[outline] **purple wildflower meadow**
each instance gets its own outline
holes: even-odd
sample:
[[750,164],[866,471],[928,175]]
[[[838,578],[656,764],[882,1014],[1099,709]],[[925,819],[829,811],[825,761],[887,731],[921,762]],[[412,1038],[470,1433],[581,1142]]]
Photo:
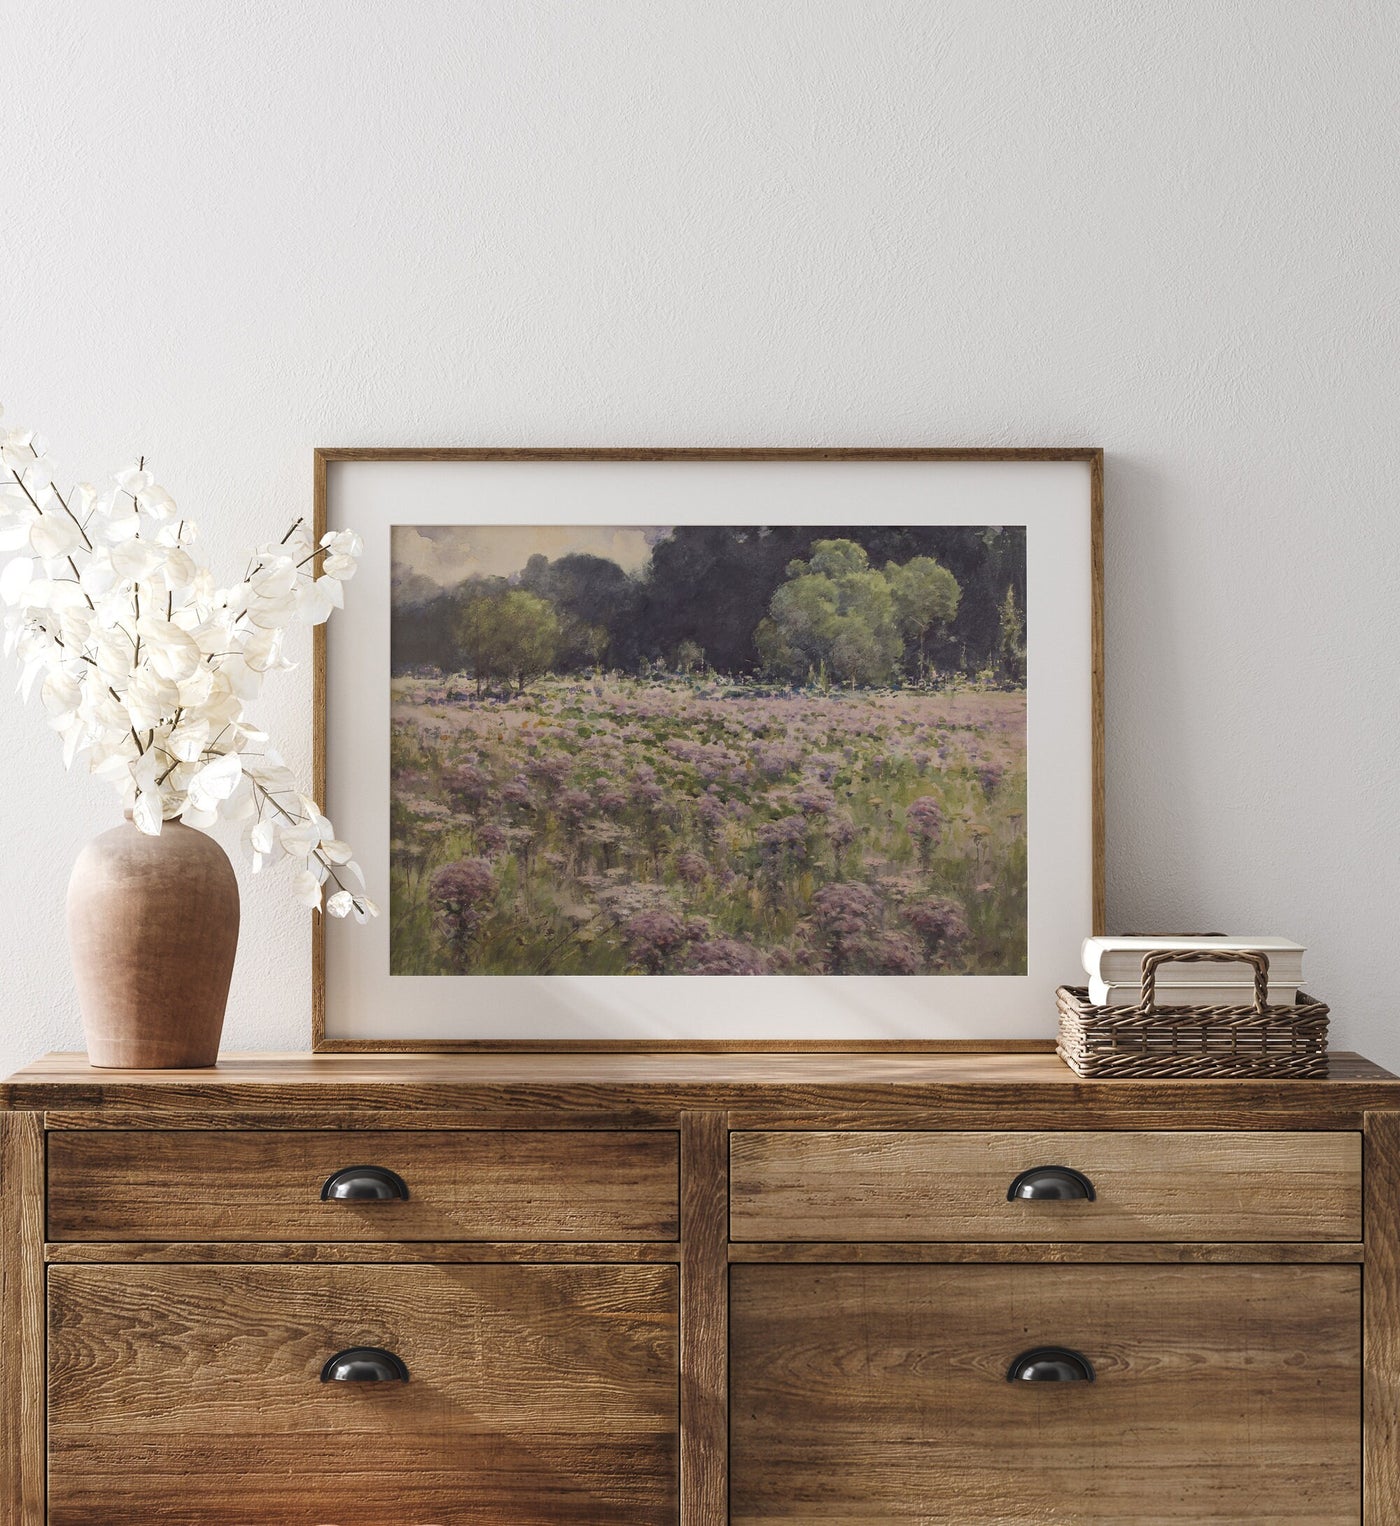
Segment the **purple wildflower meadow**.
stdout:
[[523,693],[479,698],[461,680],[395,679],[393,725],[391,966],[397,973],[890,974],[1014,973],[1025,968],[1025,695],[1020,691],[782,688],[713,676],[639,677],[540,678]]

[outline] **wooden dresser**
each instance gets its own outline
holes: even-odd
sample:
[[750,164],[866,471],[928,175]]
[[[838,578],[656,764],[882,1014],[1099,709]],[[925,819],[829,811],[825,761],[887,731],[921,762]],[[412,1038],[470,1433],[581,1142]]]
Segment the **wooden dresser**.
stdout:
[[423,1526],[721,1526],[1133,1522],[1400,1524],[1400,1081],[1355,1056],[1339,1055],[1326,1082],[1080,1082],[1045,1050],[999,1052],[230,1056],[212,1072],[103,1072],[55,1055],[0,1085],[0,1521],[6,1526]]

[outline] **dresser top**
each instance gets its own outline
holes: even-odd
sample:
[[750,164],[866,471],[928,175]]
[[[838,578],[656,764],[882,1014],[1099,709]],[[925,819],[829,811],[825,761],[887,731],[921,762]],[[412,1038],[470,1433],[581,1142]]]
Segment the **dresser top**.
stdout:
[[1355,1053],[1333,1053],[1329,1078],[1314,1080],[1082,1080],[1047,1047],[1039,1048],[878,1052],[570,1052],[230,1054],[209,1070],[96,1070],[79,1054],[51,1054],[0,1083],[0,1108],[44,1111],[53,1127],[232,1126],[468,1126],[492,1121],[559,1125],[561,1121],[666,1126],[682,1109],[729,1109],[739,1122],[768,1127],[790,1120],[811,1126],[900,1125],[915,1127],[1357,1128],[1366,1109],[1400,1108],[1400,1079]]

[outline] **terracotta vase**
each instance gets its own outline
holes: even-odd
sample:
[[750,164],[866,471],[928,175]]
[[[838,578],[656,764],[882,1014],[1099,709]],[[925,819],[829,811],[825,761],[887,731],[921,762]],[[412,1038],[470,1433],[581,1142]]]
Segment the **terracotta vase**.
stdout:
[[157,837],[144,834],[129,820],[92,840],[79,855],[70,880],[67,901],[69,941],[90,1063],[96,1067],[157,1069],[211,1066],[216,1062],[238,937],[239,895],[235,874],[224,850],[208,834],[168,820]]

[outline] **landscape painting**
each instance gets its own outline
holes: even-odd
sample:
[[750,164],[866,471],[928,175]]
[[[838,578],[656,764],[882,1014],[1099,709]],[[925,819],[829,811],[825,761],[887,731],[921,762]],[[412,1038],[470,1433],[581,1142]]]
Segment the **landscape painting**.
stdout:
[[805,526],[452,524],[392,525],[390,619],[389,969],[394,976],[1026,976],[1028,942],[1026,526],[1020,525]]

